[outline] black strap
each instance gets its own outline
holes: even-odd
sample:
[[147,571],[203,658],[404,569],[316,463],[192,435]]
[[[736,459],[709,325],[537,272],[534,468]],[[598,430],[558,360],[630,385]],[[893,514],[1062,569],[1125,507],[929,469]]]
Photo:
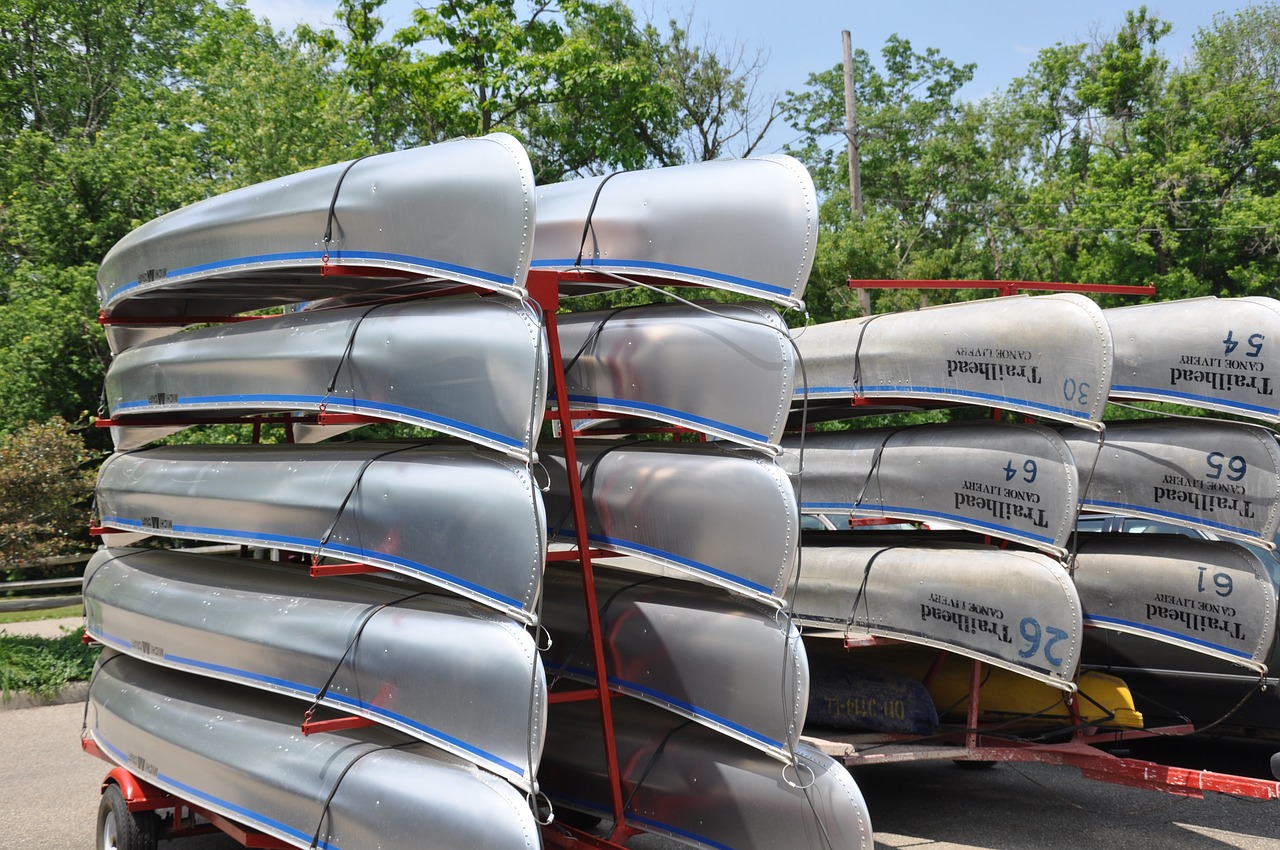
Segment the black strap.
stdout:
[[583,232],[580,242],[580,248],[575,262],[575,266],[581,266],[588,234],[593,228],[592,220],[595,209],[602,190],[606,183],[618,174],[625,173],[620,171],[614,172],[604,177],[602,181],[598,184],[589,207],[587,215],[584,222]]
[[375,154],[366,154],[348,163],[341,173],[335,185],[332,197],[328,209],[325,230],[323,236],[324,252],[327,258],[329,244],[332,240],[332,234],[336,205],[342,184],[350,170],[359,162]]

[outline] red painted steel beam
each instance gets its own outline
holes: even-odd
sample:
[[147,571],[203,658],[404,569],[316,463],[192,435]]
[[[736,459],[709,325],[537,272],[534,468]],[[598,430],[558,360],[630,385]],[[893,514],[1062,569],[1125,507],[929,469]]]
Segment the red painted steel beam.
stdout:
[[1262,800],[1280,800],[1280,782],[1163,765],[1157,763],[1113,756],[1082,743],[1075,742],[1063,744],[994,746],[979,746],[970,750],[970,759],[1055,764],[1077,767],[1084,778],[1201,799],[1206,791]]
[[559,277],[554,273],[531,271],[527,279],[530,295],[541,308],[546,329],[565,457],[567,477],[581,567],[585,612],[587,616],[597,683],[595,688],[599,701],[607,771],[616,834],[625,830],[624,805],[621,789],[621,773],[618,760],[599,609],[594,580],[581,483],[579,478],[575,444],[556,315],[559,305]]
[[323,579],[327,576],[361,576],[368,572],[388,572],[379,567],[372,566],[367,563],[311,563],[311,579]]
[[303,735],[308,736],[319,733],[341,731],[354,729],[365,728],[375,725],[373,721],[367,718],[353,715],[348,715],[342,717],[319,721],[307,720],[302,723],[300,728]]

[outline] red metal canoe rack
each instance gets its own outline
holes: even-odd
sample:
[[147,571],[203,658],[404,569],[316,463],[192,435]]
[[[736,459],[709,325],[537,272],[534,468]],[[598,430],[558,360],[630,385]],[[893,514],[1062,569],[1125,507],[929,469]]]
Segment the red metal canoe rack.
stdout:
[[[613,822],[606,838],[557,822],[543,826],[543,840],[548,847],[587,847],[623,849],[619,842],[646,831],[627,823],[622,778],[619,766],[608,676],[596,675],[596,686],[548,694],[549,703],[594,700],[599,704]],[[559,424],[568,470],[577,470],[574,419],[599,418],[598,411],[575,411],[570,408],[556,317],[560,304],[561,282],[611,282],[605,278],[585,272],[553,272],[534,270],[527,275],[529,298],[539,307],[547,335],[552,377],[558,408],[547,416]],[[265,848],[289,847],[271,836],[243,826],[176,797],[117,766],[103,783],[120,785],[132,812],[175,808],[175,825],[181,824],[183,810],[201,815],[209,824],[171,829],[165,838],[182,837],[213,831],[209,823],[248,847]],[[549,552],[546,560],[579,562],[594,670],[607,670],[592,559],[613,554],[589,545],[581,481],[577,475],[569,475],[569,492],[576,533],[576,550]],[[260,439],[262,425],[283,425],[288,441],[292,443],[292,423],[351,424],[385,421],[375,417],[323,413],[307,417],[268,415],[221,419],[207,416],[154,419],[98,419],[98,427],[126,425],[183,425],[227,423],[253,423],[255,443]],[[372,724],[367,718],[346,715],[326,720],[305,719],[301,727],[304,734],[362,727]],[[376,567],[358,563],[324,564],[313,558],[310,570],[314,578],[382,571]],[[168,317],[132,317],[116,319],[100,315],[102,324],[149,325],[185,325],[197,320]],[[81,741],[85,751],[109,761],[91,739]],[[240,321],[259,317],[201,317],[198,322]],[[95,526],[89,531],[96,536],[123,530]],[[344,269],[343,274],[357,275],[368,270]],[[430,296],[443,295],[447,291],[435,291]]]

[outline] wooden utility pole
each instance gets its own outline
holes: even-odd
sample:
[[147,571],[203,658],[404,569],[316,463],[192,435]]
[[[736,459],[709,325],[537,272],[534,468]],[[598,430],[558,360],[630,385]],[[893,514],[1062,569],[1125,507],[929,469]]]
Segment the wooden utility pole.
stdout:
[[[861,187],[855,99],[853,81],[851,33],[847,30],[842,31],[844,91],[846,116],[845,134],[847,139],[849,182],[852,215],[859,223],[864,218]],[[858,289],[857,294],[860,311],[863,316],[871,315],[870,292],[865,289]]]
[[856,107],[853,83],[851,32],[845,29],[842,33],[843,47],[843,66],[846,121],[845,134],[847,138],[847,144],[849,171],[849,182],[851,198],[851,211],[858,220],[862,220],[863,214],[857,134]]

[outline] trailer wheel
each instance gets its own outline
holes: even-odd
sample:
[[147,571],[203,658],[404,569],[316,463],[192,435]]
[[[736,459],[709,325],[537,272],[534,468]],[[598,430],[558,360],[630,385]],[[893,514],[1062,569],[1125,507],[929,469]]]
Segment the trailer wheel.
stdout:
[[997,762],[993,760],[956,760],[952,762],[956,767],[964,770],[975,771],[989,770],[997,767]]
[[125,798],[116,784],[110,784],[102,795],[98,812],[96,850],[156,850],[159,818],[154,812],[130,813]]

